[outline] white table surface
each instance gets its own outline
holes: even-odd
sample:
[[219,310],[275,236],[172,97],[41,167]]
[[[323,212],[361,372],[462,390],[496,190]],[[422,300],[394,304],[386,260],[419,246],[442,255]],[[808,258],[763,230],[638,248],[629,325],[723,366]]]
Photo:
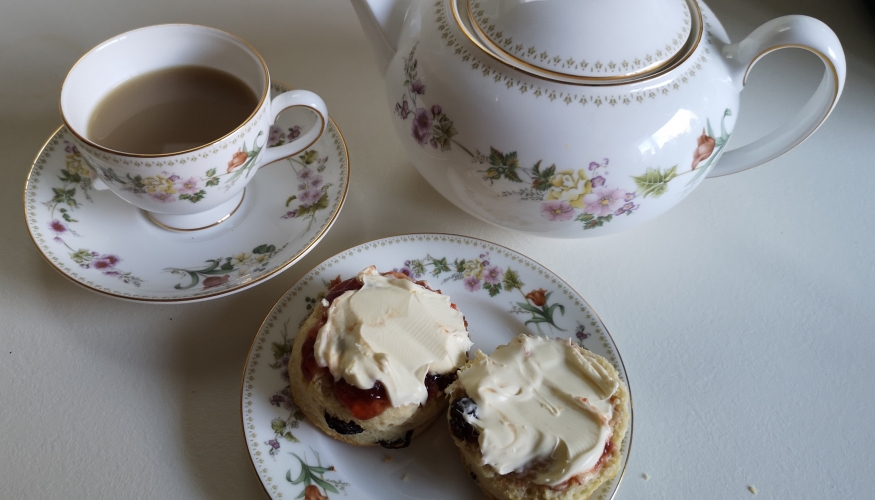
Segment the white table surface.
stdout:
[[[247,457],[239,416],[240,374],[252,338],[271,306],[298,277],[330,255],[367,240],[406,232],[447,232],[488,239],[526,254],[562,276],[592,304],[615,339],[627,367],[635,404],[635,429],[631,460],[617,499],[731,499],[752,497],[761,498],[872,498],[875,493],[875,236],[872,149],[875,145],[875,18],[862,0],[715,0],[711,4],[735,41],[770,17],[799,12],[819,17],[835,29],[847,50],[849,75],[842,100],[822,129],[804,145],[763,167],[705,183],[677,208],[643,227],[601,239],[562,242],[522,236],[487,225],[457,209],[430,188],[408,162],[393,131],[382,82],[352,8],[346,0],[152,0],[5,1],[0,10],[0,235],[0,499],[101,499],[105,498],[206,499],[266,498]],[[351,183],[345,208],[327,237],[298,265],[254,289],[204,303],[172,306],[126,303],[83,290],[57,273],[43,260],[27,236],[21,199],[27,172],[39,148],[60,123],[56,96],[67,69],[89,48],[112,35],[140,26],[168,22],[200,23],[228,30],[251,42],[264,55],[275,79],[322,94],[348,143],[351,156]],[[746,89],[732,147],[769,130],[806,100],[821,77],[820,62],[803,51],[782,51],[757,64]]]

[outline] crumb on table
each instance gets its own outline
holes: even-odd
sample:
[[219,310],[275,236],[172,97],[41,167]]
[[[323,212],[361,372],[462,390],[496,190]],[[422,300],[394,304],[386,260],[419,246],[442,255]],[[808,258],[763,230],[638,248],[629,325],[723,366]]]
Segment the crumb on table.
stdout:
[[386,455],[385,453],[382,461],[385,463],[391,462],[393,459],[393,457],[387,453]]
[[644,473],[643,472],[642,477],[645,481],[648,480],[649,480],[650,476],[646,473]]
[[751,494],[756,495],[757,493],[757,491],[755,487],[751,485],[750,484],[747,488],[750,492]]
[[405,473],[402,477],[403,482],[404,481],[408,481],[409,479],[409,473]]

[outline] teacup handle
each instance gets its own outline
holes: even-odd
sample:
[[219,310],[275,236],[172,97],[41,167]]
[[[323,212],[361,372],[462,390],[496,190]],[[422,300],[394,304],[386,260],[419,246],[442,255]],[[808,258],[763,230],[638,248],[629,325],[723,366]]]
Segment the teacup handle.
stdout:
[[802,142],[818,129],[835,107],[844,86],[846,75],[846,60],[840,43],[834,32],[821,21],[807,16],[792,15],[777,18],[764,24],[739,43],[725,46],[722,53],[733,69],[733,77],[743,88],[750,70],[764,55],[776,50],[786,48],[798,48],[808,50],[818,56],[824,63],[826,70],[823,79],[812,97],[795,116],[767,135],[750,144],[726,152],[707,176],[716,177],[743,171],[771,160],[785,153]]
[[259,163],[259,167],[266,165],[275,161],[289,157],[301,152],[312,146],[323,134],[327,125],[328,111],[325,102],[315,93],[304,90],[291,90],[277,96],[270,102],[270,123],[274,123],[281,112],[292,107],[305,107],[310,109],[317,115],[319,122],[299,137],[286,144],[265,149],[262,153]]

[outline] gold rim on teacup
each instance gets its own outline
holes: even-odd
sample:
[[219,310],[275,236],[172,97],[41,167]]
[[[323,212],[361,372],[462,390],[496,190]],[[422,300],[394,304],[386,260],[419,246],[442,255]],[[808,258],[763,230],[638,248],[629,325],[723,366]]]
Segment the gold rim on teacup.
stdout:
[[169,23],[167,24],[147,26],[128,31],[105,40],[81,56],[68,72],[62,85],[62,91],[70,76],[81,62],[97,51],[108,45],[133,33],[164,26],[185,26],[214,31],[234,39],[246,47],[256,56],[262,67],[264,75],[264,85],[258,103],[248,117],[230,132],[210,142],[200,146],[179,151],[167,153],[143,154],[120,151],[105,147],[89,139],[85,135],[78,132],[68,120],[62,105],[62,93],[59,93],[58,102],[59,111],[65,126],[76,138],[96,149],[113,154],[136,158],[151,158],[168,157],[193,152],[213,145],[237,133],[254,118],[255,114],[260,110],[270,93],[270,77],[267,65],[260,53],[250,44],[241,38],[227,31],[207,26],[189,23]]

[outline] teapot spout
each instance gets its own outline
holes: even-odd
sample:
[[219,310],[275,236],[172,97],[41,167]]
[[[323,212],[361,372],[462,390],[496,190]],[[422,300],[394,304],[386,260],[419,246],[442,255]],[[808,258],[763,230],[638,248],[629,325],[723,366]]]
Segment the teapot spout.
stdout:
[[407,10],[411,0],[351,0],[366,36],[372,47],[377,64],[381,73],[384,74],[397,49],[397,45]]

